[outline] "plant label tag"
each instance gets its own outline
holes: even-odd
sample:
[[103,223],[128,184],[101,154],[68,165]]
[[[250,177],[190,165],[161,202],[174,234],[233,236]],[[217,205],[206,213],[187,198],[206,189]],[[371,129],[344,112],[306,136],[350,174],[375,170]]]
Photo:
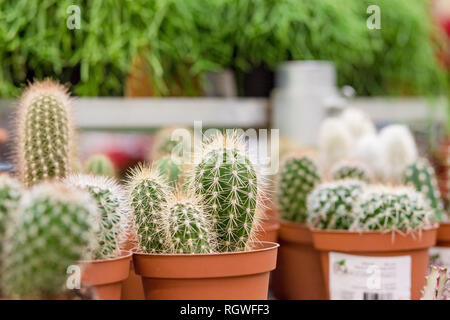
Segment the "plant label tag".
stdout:
[[329,252],[329,282],[330,296],[331,300],[410,300],[411,286],[411,256],[382,257],[373,257],[352,255],[334,252]]
[[434,248],[430,248],[430,255],[429,264],[431,265],[450,268],[450,247],[432,247]]

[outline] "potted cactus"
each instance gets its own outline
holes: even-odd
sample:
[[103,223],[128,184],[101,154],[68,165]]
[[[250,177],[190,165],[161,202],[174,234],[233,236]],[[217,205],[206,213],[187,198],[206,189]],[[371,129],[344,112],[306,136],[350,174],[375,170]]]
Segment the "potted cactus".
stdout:
[[282,217],[279,233],[279,240],[280,246],[277,264],[277,269],[273,272],[272,287],[275,296],[280,299],[326,299],[325,288],[322,274],[320,270],[320,258],[318,252],[313,248],[311,232],[306,224],[307,216],[306,200],[308,195],[320,181],[318,170],[314,161],[310,156],[301,154],[291,154],[286,156],[281,165],[277,186],[278,210]]
[[121,300],[122,282],[128,278],[130,267],[132,253],[123,249],[129,233],[132,229],[131,220],[129,216],[129,208],[124,194],[120,187],[112,178],[108,178],[104,176],[96,176],[80,174],[72,174],[63,180],[67,184],[88,192],[95,201],[98,209],[101,220],[99,231],[96,234],[99,245],[93,250],[92,255],[93,260],[87,260],[79,262],[83,267],[82,282],[88,285],[93,286],[99,299],[116,300]]
[[308,220],[312,228],[314,246],[321,254],[322,269],[329,298],[334,299],[420,299],[428,263],[428,250],[436,241],[437,227],[433,222],[433,210],[422,194],[409,187],[366,186],[361,182],[354,180],[344,180],[319,185],[308,196]]
[[135,171],[129,182],[129,198],[133,210],[138,242],[136,251],[133,256],[136,272],[142,276],[146,299],[267,299],[270,270],[275,269],[278,244],[265,242],[253,242],[261,212],[261,181],[253,164],[246,155],[241,136],[233,133],[225,136],[217,135],[208,140],[203,146],[198,162],[193,167],[183,191],[174,191],[167,181],[156,168],[141,168]]
[[109,157],[103,154],[93,154],[87,159],[84,167],[87,174],[98,175],[102,175],[108,177],[114,178],[117,174],[116,169],[114,164]]

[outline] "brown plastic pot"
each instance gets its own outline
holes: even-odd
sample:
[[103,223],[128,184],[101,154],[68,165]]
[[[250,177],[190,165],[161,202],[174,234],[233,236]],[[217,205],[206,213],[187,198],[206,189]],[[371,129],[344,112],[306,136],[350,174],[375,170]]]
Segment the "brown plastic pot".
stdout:
[[325,280],[327,297],[329,297],[329,252],[334,252],[345,253],[360,256],[382,257],[411,256],[411,300],[417,300],[421,298],[421,292],[424,288],[429,256],[429,248],[436,244],[437,228],[432,228],[413,234],[402,234],[390,232],[386,233],[374,231],[368,232],[355,232],[336,230],[312,230],[313,242],[316,249],[320,251],[322,270]]
[[277,243],[263,242],[254,244],[255,249],[250,251],[228,253],[206,254],[154,254],[134,253],[133,258],[136,273],[142,276],[146,300],[267,300],[268,292],[269,277],[270,271],[275,270],[278,245]]
[[315,250],[313,246],[312,235],[310,229],[304,224],[281,221],[281,226],[279,232],[279,240],[280,246],[277,263],[277,269],[273,272],[271,285],[273,293],[277,299],[298,300],[317,300],[326,299],[325,285],[321,269],[321,265],[319,252]]
[[277,242],[278,235],[278,231],[280,227],[280,223],[278,221],[271,219],[266,219],[262,222],[260,231],[258,231],[257,236],[257,241],[266,242]]
[[437,246],[444,247],[450,247],[450,223],[440,223],[437,233]]
[[81,261],[79,263],[82,268],[82,283],[94,287],[98,299],[103,300],[120,300],[121,298],[122,282],[128,278],[130,270],[130,265],[132,257],[132,253],[128,251],[129,252],[123,252],[119,258],[101,260]]

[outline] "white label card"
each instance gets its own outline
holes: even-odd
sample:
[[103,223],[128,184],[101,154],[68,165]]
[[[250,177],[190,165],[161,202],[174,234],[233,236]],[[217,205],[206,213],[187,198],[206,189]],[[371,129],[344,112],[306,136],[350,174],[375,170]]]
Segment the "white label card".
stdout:
[[371,257],[346,254],[334,252],[329,252],[329,282],[330,296],[331,300],[410,300],[411,286],[411,256],[382,257]]

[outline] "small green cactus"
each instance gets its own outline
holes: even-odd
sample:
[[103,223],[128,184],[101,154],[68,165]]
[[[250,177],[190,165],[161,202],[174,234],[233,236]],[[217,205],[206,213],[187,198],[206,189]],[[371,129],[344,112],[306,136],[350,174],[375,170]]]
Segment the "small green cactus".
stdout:
[[167,220],[168,228],[167,243],[169,247],[167,251],[175,253],[210,253],[214,252],[214,241],[215,239],[212,225],[207,213],[202,206],[200,201],[196,197],[190,196],[177,195],[167,206],[168,212],[164,215]]
[[101,154],[94,154],[87,159],[85,166],[85,171],[87,174],[100,175],[113,178],[116,176],[116,171],[115,167],[110,158],[105,155]]
[[133,219],[137,235],[138,247],[141,252],[148,253],[164,253],[167,249],[165,241],[167,232],[165,229],[166,224],[163,219],[162,214],[167,207],[167,203],[172,193],[172,189],[165,178],[161,176],[158,170],[143,166],[139,166],[130,173],[127,189],[128,196],[133,215]]
[[371,183],[373,180],[373,175],[371,169],[361,162],[355,161],[348,161],[344,160],[337,163],[333,166],[330,172],[330,175],[333,180],[352,179],[360,180],[366,183]]
[[36,82],[28,87],[22,96],[18,112],[18,130],[17,153],[18,169],[22,182],[28,187],[47,179],[65,177],[73,168],[72,162],[75,154],[74,127],[72,120],[72,105],[66,89],[62,86],[48,79],[41,82]]
[[278,199],[281,215],[285,220],[297,222],[301,223],[305,223],[307,218],[307,197],[309,194],[320,181],[318,170],[313,160],[306,156],[290,156],[285,159],[282,165],[279,175],[278,190]]
[[366,231],[373,230],[409,232],[425,228],[431,224],[430,220],[433,214],[432,210],[429,206],[423,195],[412,188],[405,187],[371,186],[366,189],[361,195],[355,211],[357,218],[354,225],[355,229]]
[[417,191],[421,192],[424,196],[429,202],[430,206],[435,210],[434,219],[437,221],[443,221],[444,217],[444,207],[439,189],[437,182],[436,175],[433,167],[429,163],[426,159],[420,159],[415,162],[407,167],[404,174],[404,181],[405,185],[413,186]]
[[260,220],[261,186],[261,181],[258,177],[254,166],[246,154],[242,136],[233,131],[232,133],[228,132],[225,136],[218,134],[210,138],[204,145],[200,162],[194,166],[192,178],[193,188],[197,194],[203,196],[212,216],[218,239],[218,250],[222,252],[230,252],[248,250],[255,234],[256,228]]
[[431,266],[430,272],[426,279],[426,284],[423,291],[421,300],[447,300],[448,295],[449,295],[447,286],[448,280],[447,268],[442,268],[434,266]]
[[42,298],[47,299],[60,297],[64,291],[67,278],[67,270],[69,266],[76,265],[79,260],[90,258],[88,249],[96,246],[96,239],[95,234],[98,230],[99,218],[95,204],[89,194],[62,184],[44,182],[43,184],[37,185],[24,195],[19,205],[19,214],[14,217],[14,222],[8,231],[5,249],[3,275],[5,293],[12,298]]
[[182,169],[180,164],[178,164],[173,160],[172,160],[170,156],[165,156],[157,161],[156,164],[157,168],[160,172],[162,176],[166,177],[169,183],[172,187],[176,187],[177,185],[183,183],[180,180]]
[[126,238],[126,234],[130,225],[129,211],[125,196],[119,185],[113,179],[102,176],[96,176],[80,174],[69,175],[65,180],[65,183],[79,188],[88,191],[96,202],[101,219],[101,227],[98,235],[99,247],[94,251],[93,255],[95,259],[107,259],[116,257],[120,255],[120,249]]
[[317,229],[339,229],[348,230],[355,220],[355,204],[364,189],[365,185],[362,181],[349,179],[320,184],[310,193],[307,200],[308,218],[308,224]]

